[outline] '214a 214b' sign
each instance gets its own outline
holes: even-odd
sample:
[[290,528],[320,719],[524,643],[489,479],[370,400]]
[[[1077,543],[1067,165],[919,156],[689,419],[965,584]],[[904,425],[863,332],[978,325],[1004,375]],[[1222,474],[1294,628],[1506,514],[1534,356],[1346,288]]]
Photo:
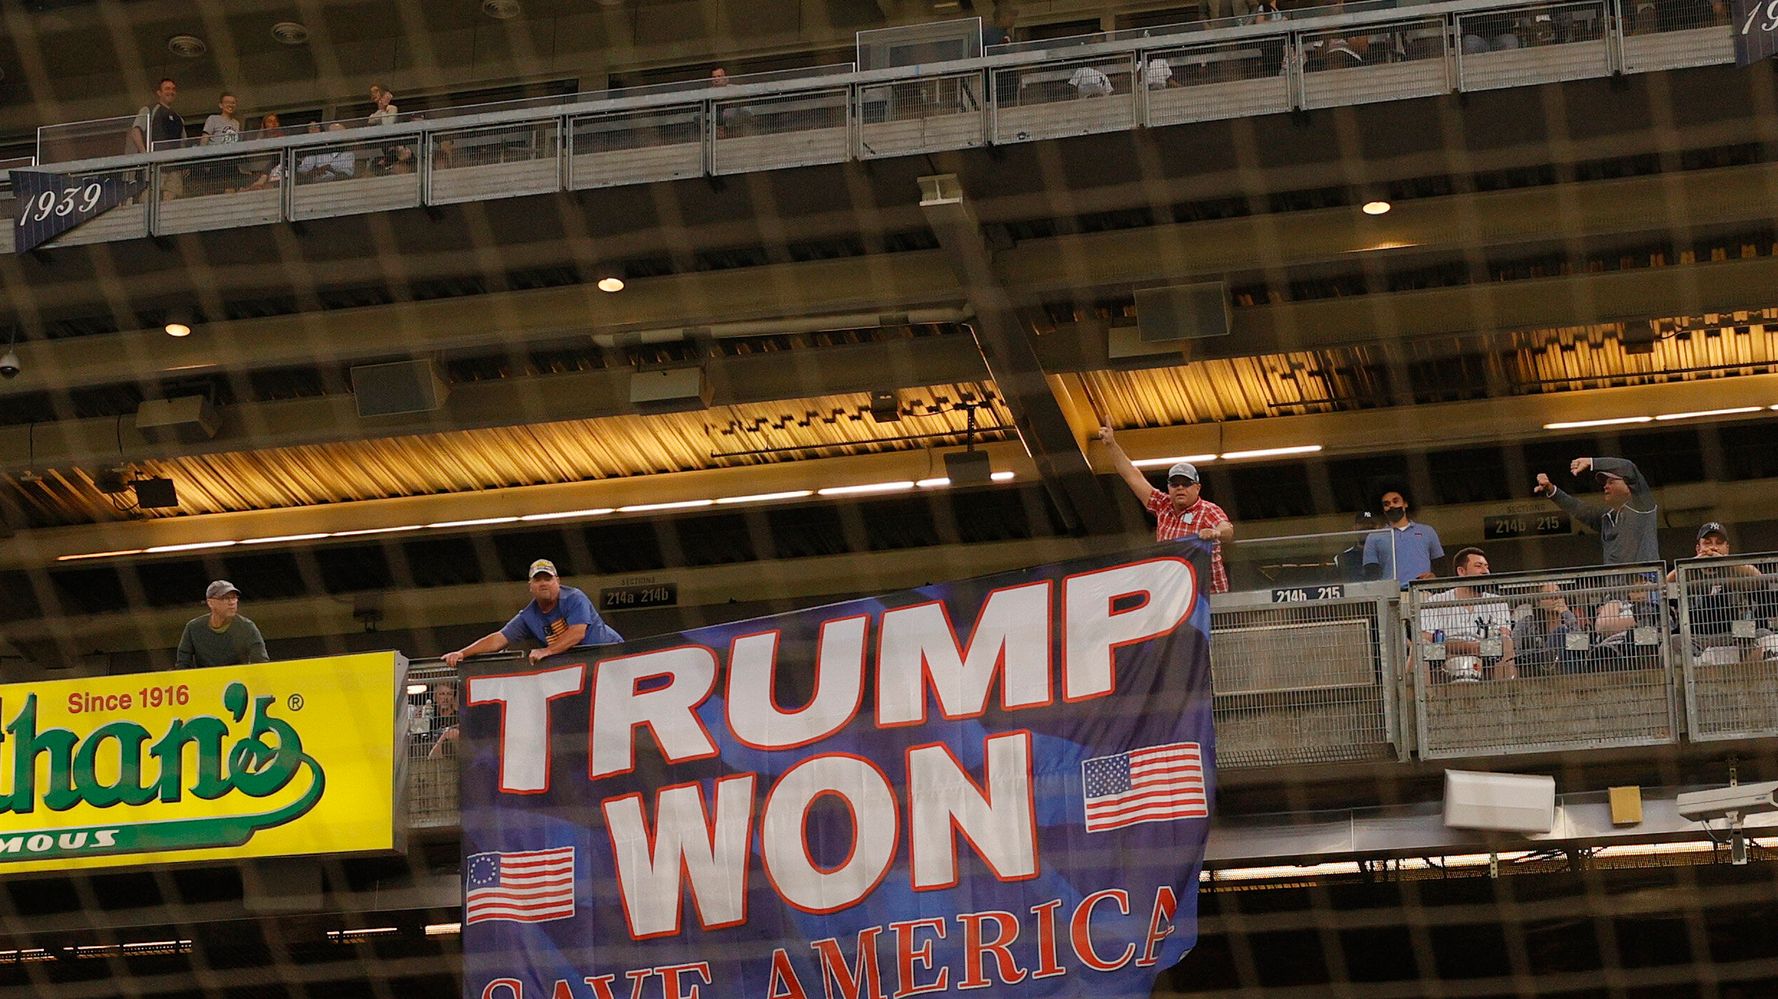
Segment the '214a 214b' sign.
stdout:
[[14,220],[14,252],[26,252],[59,237],[141,193],[145,186],[142,172],[94,177],[74,177],[31,170],[12,170],[9,174],[15,199]]
[[1778,53],[1778,0],[1734,0],[1732,26],[1735,33],[1736,64],[1743,67]]

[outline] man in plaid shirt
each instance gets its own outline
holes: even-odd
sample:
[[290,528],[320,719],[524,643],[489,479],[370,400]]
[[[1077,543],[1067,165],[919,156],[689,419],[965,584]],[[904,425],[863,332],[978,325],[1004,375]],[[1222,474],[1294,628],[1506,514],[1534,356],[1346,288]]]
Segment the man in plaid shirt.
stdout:
[[1186,462],[1175,463],[1169,471],[1166,491],[1154,488],[1117,443],[1111,427],[1100,427],[1098,438],[1105,444],[1120,475],[1149,511],[1157,517],[1156,541],[1174,540],[1193,535],[1212,542],[1212,593],[1228,592],[1229,584],[1221,550],[1222,542],[1234,538],[1234,528],[1226,513],[1220,506],[1201,497],[1201,483],[1196,467]]

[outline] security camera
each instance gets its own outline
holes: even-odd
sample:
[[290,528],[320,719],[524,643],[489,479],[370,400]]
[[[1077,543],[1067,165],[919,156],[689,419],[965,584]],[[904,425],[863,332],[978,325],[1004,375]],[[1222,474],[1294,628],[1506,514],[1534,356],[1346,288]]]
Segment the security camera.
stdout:
[[22,369],[17,353],[9,350],[0,359],[0,376],[9,379],[17,377]]
[[1691,820],[1706,821],[1725,818],[1737,823],[1746,816],[1757,813],[1778,811],[1778,782],[1761,782],[1679,794],[1674,801],[1681,817]]

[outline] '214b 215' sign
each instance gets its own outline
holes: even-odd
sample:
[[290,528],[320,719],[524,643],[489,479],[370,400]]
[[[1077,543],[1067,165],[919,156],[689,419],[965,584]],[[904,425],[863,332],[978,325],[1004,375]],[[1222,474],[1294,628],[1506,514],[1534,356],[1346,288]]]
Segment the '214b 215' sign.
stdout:
[[54,239],[140,194],[146,185],[140,178],[143,174],[76,177],[30,170],[11,170],[10,175],[15,200],[14,221],[14,252],[26,252]]

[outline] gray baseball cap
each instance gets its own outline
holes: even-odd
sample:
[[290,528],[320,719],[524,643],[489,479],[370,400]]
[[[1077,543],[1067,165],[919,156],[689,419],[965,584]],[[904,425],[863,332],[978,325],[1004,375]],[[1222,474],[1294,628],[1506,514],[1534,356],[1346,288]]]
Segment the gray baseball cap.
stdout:
[[1175,477],[1184,477],[1190,479],[1193,484],[1200,481],[1199,473],[1193,464],[1186,462],[1180,462],[1173,465],[1168,472],[1168,479],[1170,480]]
[[213,599],[223,597],[232,594],[238,595],[240,591],[233,583],[226,580],[215,580],[210,583],[206,590],[206,599]]

